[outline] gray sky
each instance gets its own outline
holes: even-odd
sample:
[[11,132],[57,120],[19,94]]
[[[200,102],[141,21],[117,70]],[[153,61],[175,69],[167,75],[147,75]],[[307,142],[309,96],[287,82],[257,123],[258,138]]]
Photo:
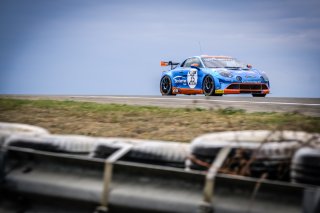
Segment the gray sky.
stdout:
[[278,0],[258,1],[254,0],[232,1],[227,0],[221,1],[134,1],[78,0],[0,0],[0,94],[82,94],[105,95],[159,95],[159,82],[162,69],[159,65],[160,60],[171,60],[181,61],[187,57],[200,54],[199,42],[201,42],[203,54],[218,55],[231,55],[268,73],[271,83],[272,96],[293,97],[320,97],[320,0]]

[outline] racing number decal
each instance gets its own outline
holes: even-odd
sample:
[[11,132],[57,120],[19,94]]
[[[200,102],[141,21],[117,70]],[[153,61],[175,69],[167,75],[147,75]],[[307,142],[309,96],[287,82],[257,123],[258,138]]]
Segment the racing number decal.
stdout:
[[197,84],[197,78],[198,78],[197,74],[197,70],[195,69],[190,69],[189,73],[188,71],[187,80],[188,84],[190,88],[195,88]]

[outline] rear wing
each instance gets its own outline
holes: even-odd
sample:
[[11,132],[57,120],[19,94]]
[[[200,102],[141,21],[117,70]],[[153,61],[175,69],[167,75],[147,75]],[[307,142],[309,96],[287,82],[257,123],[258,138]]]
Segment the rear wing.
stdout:
[[164,61],[160,61],[160,66],[171,66],[171,70],[177,67],[180,63],[170,61],[166,62]]

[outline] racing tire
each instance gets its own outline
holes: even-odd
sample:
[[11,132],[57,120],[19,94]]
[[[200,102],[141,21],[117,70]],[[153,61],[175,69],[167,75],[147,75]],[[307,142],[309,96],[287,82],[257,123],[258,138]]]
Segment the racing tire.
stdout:
[[163,96],[174,96],[176,95],[172,93],[172,84],[171,80],[169,76],[165,76],[161,79],[160,84],[160,91]]
[[252,94],[253,97],[265,97],[267,95],[265,94]]
[[222,96],[222,94],[215,94],[215,88],[214,79],[210,76],[206,76],[203,81],[202,87],[203,91],[203,94],[206,96]]

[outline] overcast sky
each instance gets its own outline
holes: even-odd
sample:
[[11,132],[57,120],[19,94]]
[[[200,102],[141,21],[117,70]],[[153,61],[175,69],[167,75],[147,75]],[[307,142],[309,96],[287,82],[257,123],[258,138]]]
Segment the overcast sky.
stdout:
[[0,94],[77,94],[108,95],[160,95],[159,84],[162,69],[159,65],[160,60],[170,60],[180,61],[190,56],[201,54],[199,46],[200,41],[203,54],[233,56],[267,73],[270,79],[272,96],[291,97],[320,97],[320,0],[277,0],[259,1],[255,0],[231,1],[176,1],[170,0],[152,1],[62,0],[0,0]]

